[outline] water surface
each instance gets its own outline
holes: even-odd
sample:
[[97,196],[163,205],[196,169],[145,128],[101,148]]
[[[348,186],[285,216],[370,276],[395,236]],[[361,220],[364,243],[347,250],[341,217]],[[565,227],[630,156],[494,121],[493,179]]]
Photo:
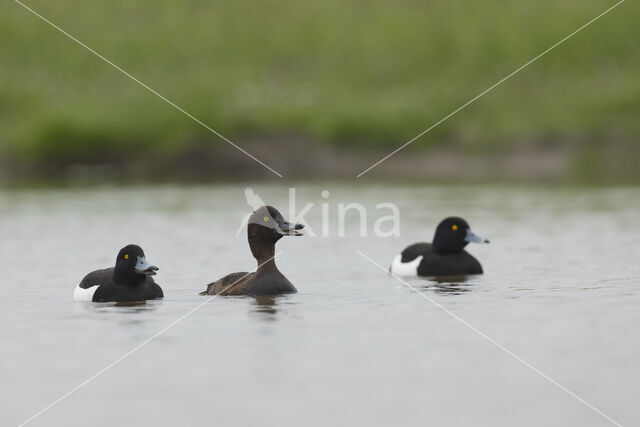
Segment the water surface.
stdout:
[[[285,238],[278,244],[278,266],[299,289],[299,294],[275,298],[217,297],[33,421],[31,425],[214,425],[311,426],[342,425],[566,425],[585,426],[608,425],[605,419],[356,253],[358,249],[385,267],[399,250],[415,241],[430,240],[439,219],[452,214],[464,216],[478,233],[491,239],[491,245],[471,245],[468,250],[480,259],[487,274],[456,283],[415,279],[407,282],[625,426],[640,423],[638,400],[640,337],[640,189],[553,189],[494,187],[354,186],[331,184],[297,187],[298,210],[307,202],[316,203],[306,218],[317,234],[322,234],[323,202],[328,213],[328,236]],[[240,185],[201,187],[150,187],[0,192],[0,331],[1,425],[16,425],[206,300],[196,294],[225,273],[254,268],[244,233],[236,235],[241,218],[248,212]],[[87,271],[112,265],[118,250],[127,243],[140,243],[150,261],[161,267],[157,280],[164,287],[166,299],[137,306],[72,302],[72,290]],[[401,212],[400,237],[360,237],[357,216],[347,216],[346,237],[338,237],[338,203],[360,202],[368,209],[368,234],[382,212],[375,207],[382,202],[396,203]],[[287,186],[257,186],[258,195],[288,214]]]

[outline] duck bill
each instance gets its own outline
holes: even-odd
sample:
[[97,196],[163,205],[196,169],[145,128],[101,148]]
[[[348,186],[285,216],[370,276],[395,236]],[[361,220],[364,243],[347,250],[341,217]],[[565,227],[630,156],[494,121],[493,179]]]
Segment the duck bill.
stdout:
[[298,231],[304,228],[304,224],[290,223],[286,221],[281,221],[278,225],[277,231],[280,235],[287,236],[302,236],[303,234]]
[[137,262],[135,268],[136,273],[144,275],[150,275],[148,276],[156,275],[156,272],[160,269],[156,266],[152,265],[147,261],[145,257],[138,257]]
[[471,243],[478,243],[482,244],[485,243],[487,244],[491,242],[487,239],[474,233],[471,229],[467,229],[466,238],[465,236],[465,241]]

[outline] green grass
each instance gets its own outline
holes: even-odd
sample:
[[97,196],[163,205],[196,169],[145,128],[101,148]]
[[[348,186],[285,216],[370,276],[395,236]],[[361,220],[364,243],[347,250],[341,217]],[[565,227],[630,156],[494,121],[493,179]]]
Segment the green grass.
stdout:
[[[329,0],[324,2],[237,0],[216,1],[120,0],[87,2],[28,0],[28,5],[218,131],[232,138],[254,135],[297,134],[329,144],[394,148],[423,130],[613,4],[614,0],[502,1],[381,1]],[[0,139],[3,154],[13,159],[91,161],[125,149],[144,154],[152,145],[158,152],[175,153],[197,140],[218,140],[204,129],[10,0],[0,6]],[[640,134],[640,25],[640,4],[628,1],[422,138],[418,145],[426,147],[448,144],[470,151],[506,150],[520,144],[574,143],[579,145],[615,139],[636,142]]]

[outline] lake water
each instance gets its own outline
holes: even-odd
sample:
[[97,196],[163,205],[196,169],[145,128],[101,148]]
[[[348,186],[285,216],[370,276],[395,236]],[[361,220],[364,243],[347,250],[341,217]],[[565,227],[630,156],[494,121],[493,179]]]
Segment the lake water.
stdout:
[[[296,187],[298,209],[308,202],[317,203],[305,218],[319,235],[323,219],[327,219],[327,236],[284,237],[278,244],[278,266],[297,287],[300,293],[270,300],[241,297],[218,297],[206,304],[32,421],[31,426],[195,425],[325,426],[329,425],[584,426],[612,425],[609,421],[426,299],[430,298],[623,425],[640,424],[640,332],[640,189],[552,189],[491,186],[398,186],[362,183],[355,186],[333,183]],[[240,185],[223,186],[110,188],[0,192],[0,403],[0,426],[17,425],[207,300],[197,295],[207,283],[227,273],[255,268],[244,233],[236,235],[242,217],[249,211]],[[482,262],[486,274],[457,284],[415,279],[406,281],[424,294],[418,294],[359,255],[358,250],[385,267],[402,248],[417,241],[430,241],[436,224],[447,215],[463,215],[476,232],[492,240],[490,245],[470,245],[468,249]],[[150,261],[161,268],[157,277],[167,298],[133,307],[73,302],[72,291],[86,272],[113,265],[118,250],[127,243],[140,243]],[[400,236],[382,238],[371,235],[375,219],[390,213],[375,206],[386,201],[400,209]],[[346,237],[338,236],[338,203],[360,202],[368,209],[367,237],[359,237],[359,220],[353,211],[346,217]],[[255,186],[256,193],[288,215],[288,186]]]

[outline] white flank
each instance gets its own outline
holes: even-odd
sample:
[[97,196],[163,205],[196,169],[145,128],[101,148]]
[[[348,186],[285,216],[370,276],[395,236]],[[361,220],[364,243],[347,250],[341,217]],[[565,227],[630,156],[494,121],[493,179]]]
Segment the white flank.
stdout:
[[101,285],[96,285],[89,288],[82,288],[78,285],[74,291],[73,297],[76,302],[92,302],[93,296],[97,289]]
[[405,263],[401,262],[402,256],[400,253],[394,259],[391,266],[391,273],[400,276],[417,276],[417,269],[423,258],[423,256],[419,256],[413,260]]

